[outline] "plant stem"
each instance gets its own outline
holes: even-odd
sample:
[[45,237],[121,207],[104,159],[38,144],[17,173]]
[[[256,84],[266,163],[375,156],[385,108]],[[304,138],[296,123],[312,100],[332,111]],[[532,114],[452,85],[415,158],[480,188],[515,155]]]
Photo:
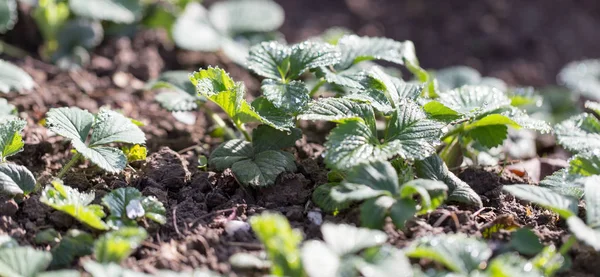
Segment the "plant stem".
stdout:
[[64,176],[72,166],[76,164],[82,156],[79,152],[72,157],[72,158],[63,168],[59,173],[57,177],[58,179],[62,179]]
[[27,52],[15,46],[8,44],[3,41],[0,40],[0,53],[4,53],[12,57],[17,58],[23,58],[27,56],[28,54]]
[[464,131],[464,125],[458,125],[460,126],[456,127],[452,130],[445,134],[441,139],[441,141],[443,141],[449,137],[453,136]]
[[248,132],[247,132],[243,123],[237,123],[236,121],[236,126],[239,131],[243,134],[246,140],[250,142],[252,141],[251,137]]
[[560,247],[559,252],[561,255],[565,256],[570,249],[577,240],[575,237],[576,236],[571,235],[567,241]]
[[204,109],[204,112],[210,117],[214,124],[221,128],[225,131],[225,136],[229,139],[233,139],[237,138],[237,137],[234,131],[230,128],[227,125],[220,116],[215,113],[211,110],[209,109]]
[[321,78],[317,84],[313,87],[309,94],[311,97],[318,92],[319,88],[325,84],[326,82],[324,78]]

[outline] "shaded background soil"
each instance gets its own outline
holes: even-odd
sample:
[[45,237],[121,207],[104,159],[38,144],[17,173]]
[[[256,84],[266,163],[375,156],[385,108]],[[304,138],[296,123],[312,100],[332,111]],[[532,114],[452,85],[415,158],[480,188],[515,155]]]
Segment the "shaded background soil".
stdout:
[[[198,119],[194,125],[183,125],[153,101],[155,93],[143,90],[143,84],[163,71],[175,69],[193,70],[209,65],[218,65],[230,72],[233,78],[244,82],[252,95],[260,86],[257,78],[218,53],[195,53],[177,50],[161,31],[142,31],[132,38],[107,38],[96,50],[88,67],[78,72],[62,72],[52,65],[38,60],[36,52],[41,40],[31,20],[22,13],[16,29],[5,37],[7,41],[31,51],[32,57],[20,60],[11,59],[34,77],[38,85],[29,95],[7,95],[9,102],[17,106],[22,117],[28,120],[25,150],[11,160],[29,167],[42,182],[53,176],[70,157],[69,145],[38,124],[50,107],[77,106],[95,112],[102,106],[107,105],[145,123],[143,129],[147,136],[150,155],[145,163],[139,163],[119,175],[107,175],[84,163],[67,175],[66,184],[82,190],[94,188],[98,200],[111,189],[132,185],[147,195],[155,195],[167,208],[167,224],[163,226],[148,225],[151,238],[123,264],[129,267],[151,273],[161,268],[180,270],[203,267],[234,275],[227,260],[231,254],[242,251],[257,253],[263,248],[252,234],[245,232],[226,235],[223,226],[228,219],[243,220],[266,209],[281,212],[310,239],[320,237],[318,226],[308,219],[307,213],[316,209],[308,201],[313,188],[326,180],[321,154],[324,130],[332,126],[303,123],[306,135],[291,151],[297,156],[299,172],[280,175],[275,187],[256,191],[241,190],[230,172],[203,172],[196,167],[198,155],[206,155],[221,141],[206,135],[210,124],[201,111],[197,112]],[[286,21],[281,30],[291,43],[319,34],[329,27],[344,26],[362,35],[384,36],[400,40],[414,40],[423,67],[434,68],[463,64],[478,68],[483,74],[499,77],[514,85],[548,85],[554,83],[556,74],[570,60],[599,56],[600,38],[596,27],[600,25],[600,4],[595,1],[505,1],[459,1],[329,0],[279,1],[286,11]],[[499,218],[512,217],[517,224],[530,227],[547,243],[561,244],[565,233],[564,223],[545,210],[529,206],[501,192],[501,185],[530,182],[499,168],[467,169],[458,175],[481,194],[487,208],[479,211],[465,207],[449,205],[412,221],[403,233],[389,225],[385,229],[394,245],[404,246],[411,240],[428,234],[460,231],[479,236],[484,225]],[[9,233],[25,244],[31,244],[34,233],[52,227],[62,232],[72,228],[85,228],[70,218],[39,203],[37,194],[22,203],[0,201],[0,232]],[[590,261],[597,260],[598,255],[581,246],[572,251],[577,254],[572,271],[567,276],[594,276],[598,271]],[[327,221],[358,223],[356,210],[335,216],[322,215]],[[510,238],[509,232],[499,232],[491,238],[502,242]]]

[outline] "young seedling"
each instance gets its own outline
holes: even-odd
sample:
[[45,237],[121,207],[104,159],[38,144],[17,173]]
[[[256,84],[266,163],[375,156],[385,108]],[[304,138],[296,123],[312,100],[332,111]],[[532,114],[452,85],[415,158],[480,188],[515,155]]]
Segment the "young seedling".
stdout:
[[[416,214],[423,214],[433,210],[443,203],[446,197],[447,185],[439,181],[423,179],[412,180],[400,185],[398,181],[399,177],[393,166],[388,162],[377,161],[372,163],[358,165],[348,171],[346,179],[342,183],[337,185],[331,184],[327,187],[330,191],[329,196],[338,207],[344,207],[343,203],[354,202],[363,202],[360,207],[361,226],[376,229],[382,228],[387,217],[391,217],[393,223],[399,228],[403,228],[406,221],[410,219]],[[328,204],[323,201],[318,201],[317,204]],[[419,202],[415,201],[415,196],[419,198]],[[327,210],[331,210],[331,207],[323,207]]]
[[138,227],[124,227],[117,230],[105,233],[94,242],[94,250],[93,252],[96,260],[101,263],[105,264],[122,262],[125,258],[129,257],[134,250],[146,239],[148,235],[145,229]]
[[0,70],[5,73],[0,76],[0,92],[5,93],[12,91],[22,92],[24,91],[33,89],[35,85],[34,81],[29,74],[24,71],[15,65],[4,60],[0,60]]
[[[105,109],[101,109],[97,115],[93,115],[86,110],[82,110],[78,108],[53,108],[47,113],[46,126],[52,131],[70,140],[77,153],[72,157],[71,161],[64,166],[57,176],[60,179],[67,173],[69,169],[83,158],[87,159],[108,172],[117,173],[123,170],[127,164],[127,158],[123,152],[119,149],[108,145],[114,143],[145,144],[145,136],[141,129],[137,126],[128,118],[116,112]],[[88,142],[88,135],[90,138]]]
[[598,101],[600,100],[600,83],[599,79],[600,75],[600,60],[596,59],[590,59],[588,60],[575,61],[566,65],[561,71],[558,76],[559,82],[575,93],[587,99]]
[[301,250],[302,260],[307,275],[313,277],[359,276],[359,272],[363,276],[412,276],[413,271],[409,262],[402,251],[389,245],[383,245],[387,240],[387,236],[383,231],[360,228],[344,224],[337,225],[326,223],[320,228],[323,235],[323,241],[313,240],[304,243]]
[[236,139],[225,142],[215,149],[211,154],[208,161],[210,166],[218,170],[223,170],[230,167],[234,175],[240,184],[253,187],[262,187],[274,184],[277,176],[284,172],[292,172],[296,170],[295,158],[292,154],[281,150],[284,148],[293,147],[296,141],[302,136],[298,129],[294,129],[289,133],[277,130],[266,125],[260,125],[252,133],[252,142]]
[[277,214],[264,213],[250,219],[251,226],[256,235],[264,245],[269,259],[272,263],[270,273],[275,276],[279,276],[300,277],[304,276],[300,251],[298,247],[302,240],[302,235],[298,230],[292,229],[288,221],[284,216]]
[[183,12],[174,23],[171,30],[174,41],[177,46],[187,50],[213,52],[221,50],[233,61],[245,67],[249,49],[249,46],[267,40],[279,39],[281,35],[275,32],[282,24],[284,20],[284,11],[275,1],[247,0],[241,1],[223,1],[212,4],[208,11],[201,4],[192,2],[188,3]]
[[245,88],[242,82],[235,83],[224,70],[218,68],[208,67],[210,68],[195,72],[189,77],[192,83],[196,88],[197,92],[208,100],[213,102],[221,108],[228,116],[236,127],[244,136],[247,141],[251,140],[250,135],[245,127],[245,123],[262,123],[283,131],[288,131],[294,127],[292,116],[286,115],[280,111],[264,98],[258,98],[250,105],[244,98]]
[[557,253],[553,247],[548,247],[535,257],[530,260],[526,260],[515,253],[506,253],[496,256],[491,259],[493,251],[488,244],[478,239],[468,237],[464,234],[447,234],[441,235],[422,237],[413,242],[406,250],[406,256],[415,259],[425,259],[432,260],[450,271],[451,273],[435,269],[426,270],[427,276],[446,276],[455,274],[459,276],[551,276],[564,265],[563,253]]
[[542,121],[531,118],[524,112],[511,105],[511,100],[501,91],[495,88],[487,86],[465,86],[438,94],[438,98],[427,103],[423,107],[429,118],[448,123],[451,129],[444,134],[441,140],[446,144],[439,154],[448,165],[459,166],[462,157],[461,152],[476,162],[478,152],[483,151],[501,145],[508,135],[508,127],[519,128],[525,128],[547,133],[552,130],[548,124]]
[[108,225],[113,226],[113,228],[118,229],[123,226],[138,226],[136,221],[143,218],[147,218],[160,224],[166,224],[166,219],[165,214],[166,210],[161,202],[152,196],[144,196],[135,188],[128,187],[124,188],[119,188],[112,191],[102,198],[102,203],[110,210],[110,215],[107,219]]
[[35,177],[26,167],[6,162],[6,158],[22,151],[24,144],[21,133],[26,124],[26,122],[13,116],[11,116],[0,119],[0,194],[7,195],[11,197],[18,196],[27,195],[35,190],[36,184]]

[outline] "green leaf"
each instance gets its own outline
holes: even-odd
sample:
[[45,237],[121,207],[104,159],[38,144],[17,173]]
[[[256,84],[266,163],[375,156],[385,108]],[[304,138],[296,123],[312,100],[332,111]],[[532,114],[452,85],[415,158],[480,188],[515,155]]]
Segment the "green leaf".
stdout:
[[139,161],[145,161],[147,157],[147,148],[138,144],[134,144],[136,145],[128,146],[123,146],[121,149],[126,157],[128,163]]
[[95,196],[94,192],[86,193],[82,193],[75,189],[65,185],[59,180],[52,181],[52,186],[46,186],[41,195],[40,200],[43,203],[55,209],[68,214],[72,216],[79,221],[95,229],[104,230],[108,229],[108,225],[101,219],[106,215],[100,205],[91,204]]
[[599,231],[588,226],[577,216],[570,216],[566,221],[570,232],[581,241],[590,246],[596,251],[600,251],[600,231]]
[[21,133],[25,126],[27,122],[16,118],[4,120],[0,122],[0,147],[1,151],[0,160],[5,161],[7,157],[11,156],[22,151],[24,144],[22,138]]
[[414,200],[410,199],[400,199],[391,206],[390,211],[390,216],[395,226],[400,229],[404,228],[406,221],[413,218],[418,211],[417,208],[417,204]]
[[[553,131],[553,128],[549,124],[544,121],[533,118],[528,115],[523,111],[513,107],[512,108],[504,109],[507,111],[502,112],[502,115],[507,117],[516,123],[520,127],[541,132],[542,133],[549,133]],[[517,126],[511,125],[513,127]]]
[[504,95],[500,90],[485,86],[464,86],[459,88],[448,91],[449,92],[440,93],[437,101],[446,107],[457,112],[459,114],[464,117],[472,117],[490,112],[502,107],[509,106],[511,102],[509,98]]
[[94,123],[94,116],[86,110],[82,110],[76,107],[72,107],[70,108],[54,108],[49,110],[46,116],[46,125],[50,131],[54,132],[71,140],[74,144],[74,146],[83,145],[87,138]]
[[[127,163],[127,158],[121,150],[111,147],[96,146],[98,147],[90,148],[87,147],[78,149],[79,148],[75,147],[79,153],[80,153],[86,158],[90,160],[90,161],[108,172],[115,173],[122,171],[126,167]],[[72,144],[76,145],[75,143]]]
[[472,138],[482,146],[488,149],[501,145],[506,138],[508,134],[508,130],[507,126],[503,125],[489,125],[485,126],[479,127],[473,129],[469,131],[468,136]]
[[425,159],[416,161],[415,164],[417,176],[421,178],[443,181],[448,187],[449,195],[447,200],[459,202],[480,207],[482,207],[482,203],[479,196],[468,184],[461,180],[455,175],[449,171],[446,165],[438,155],[433,155]]
[[19,165],[4,163],[0,164],[0,193],[10,195],[12,196],[17,195],[27,195],[35,189],[36,183],[35,177],[33,175],[26,167]]
[[70,8],[75,14],[81,17],[85,17],[95,19],[112,21],[116,23],[132,23],[138,19],[141,15],[142,7],[139,1],[135,0],[70,0],[69,2]]
[[546,177],[540,181],[540,187],[545,187],[550,189],[560,194],[578,199],[582,198],[584,194],[582,185],[577,181],[583,177],[579,175],[574,174],[570,174],[567,169],[561,169]]
[[209,158],[209,164],[217,170],[221,171],[231,167],[235,163],[244,160],[250,159],[254,154],[254,149],[251,143],[246,141],[237,139],[233,139],[219,145],[211,154]]
[[169,111],[190,111],[195,110],[198,106],[198,102],[204,102],[205,98],[197,95],[195,87],[189,80],[189,72],[185,71],[168,71],[163,73],[155,80],[150,81],[146,86],[150,89],[157,89],[163,91],[156,96],[156,101],[160,103],[161,106]]
[[600,148],[600,121],[592,115],[585,113],[580,115],[574,116],[566,120],[555,126],[555,131],[558,143],[568,150],[576,152],[588,152]]
[[472,271],[477,269],[491,257],[492,251],[486,243],[477,239],[468,237],[464,234],[446,234],[442,235],[423,237],[418,239],[413,242],[406,251],[406,255],[411,258],[423,258],[432,260],[441,264],[453,272],[467,275]]
[[307,41],[291,46],[287,46],[274,41],[266,42],[253,46],[250,50],[248,61],[248,67],[257,74],[267,78],[276,79],[285,81],[289,80],[293,80],[297,78],[308,69],[331,65],[335,64],[339,62],[340,54],[335,47],[329,44],[313,41]]
[[232,35],[243,33],[260,32],[268,32],[277,30],[283,24],[284,18],[284,11],[275,1],[253,0],[243,0],[241,1],[227,1],[214,3],[210,8],[209,17],[211,23],[220,33]]
[[401,104],[402,100],[407,99],[415,101],[420,95],[424,85],[413,84],[407,83],[400,79],[390,76],[384,72],[381,68],[375,66],[370,69],[368,79],[372,79],[369,81],[364,81],[365,87],[347,94],[344,98],[370,103],[377,110],[385,114],[389,114],[392,113],[397,105]]
[[371,107],[368,105],[341,98],[325,98],[323,99],[315,100],[308,104],[307,109],[300,113],[297,118],[300,120],[317,120],[330,121],[338,123],[342,123],[351,120],[362,119],[368,124],[373,127],[375,126],[374,113]]
[[323,241],[312,240],[304,243],[301,250],[301,254],[303,266],[308,276],[314,277],[318,276],[325,277],[330,277],[345,276],[341,274],[345,269],[348,270],[348,267],[344,264],[339,255],[329,248]]
[[585,153],[579,154],[573,157],[569,161],[569,165],[568,170],[571,175],[587,176],[596,175],[600,175],[600,157],[594,152]]
[[92,260],[87,260],[83,263],[83,267],[91,276],[96,277],[112,276],[119,277],[148,277],[148,275],[123,268],[119,265],[115,263],[102,264]]
[[549,245],[551,246],[544,247],[540,253],[530,260],[534,267],[542,271],[547,276],[553,276],[557,271],[566,266],[570,263],[570,259],[569,259],[562,255],[554,245]]
[[287,113],[295,113],[301,111],[307,104],[310,98],[308,90],[302,81],[293,81],[289,83],[284,83],[278,80],[266,79],[262,83],[261,88],[265,97],[276,107]]
[[76,270],[72,270],[62,269],[64,270],[49,271],[40,273],[35,276],[37,277],[77,277],[82,276],[80,272]]
[[136,188],[130,187],[126,187],[122,188],[118,188],[105,195],[102,199],[102,204],[107,207],[111,215],[120,218],[125,218],[134,219],[138,216],[130,217],[127,208],[131,201],[136,200],[140,201],[143,197],[141,193]]
[[4,72],[0,78],[0,92],[7,93],[11,91],[16,91],[20,92],[24,90],[31,90],[36,85],[31,76],[24,71],[15,65],[9,62],[0,59],[0,71]]
[[598,102],[590,101],[586,101],[585,104],[585,108],[591,110],[596,116],[600,116],[600,103]]
[[327,83],[337,85],[348,88],[355,89],[363,89],[364,87],[362,82],[367,75],[363,72],[355,72],[351,69],[346,70],[338,73],[332,71],[327,67],[321,67],[314,69],[317,78],[323,78]]
[[252,145],[256,154],[268,150],[280,150],[284,148],[293,147],[296,141],[302,137],[302,133],[300,129],[294,127],[290,132],[286,132],[278,130],[267,125],[260,125],[255,129],[253,130],[252,137]]
[[250,48],[248,60],[248,68],[257,74],[267,78],[276,79],[285,79],[290,64],[283,64],[288,58],[291,53],[291,48],[285,45],[275,41],[270,42],[264,42]]
[[442,182],[433,180],[421,179],[416,179],[403,184],[400,188],[400,194],[401,198],[406,199],[413,199],[415,195],[420,197],[420,208],[419,213],[421,214],[429,212],[433,210],[443,203],[446,197],[447,185]]
[[569,197],[561,195],[549,189],[532,185],[509,185],[503,187],[503,189],[516,197],[536,204],[555,212],[565,219],[577,214],[577,201]]
[[16,247],[14,248],[6,248],[0,249],[0,272],[2,272],[3,276],[26,277],[32,277],[45,270],[53,259],[49,252],[37,250],[30,247]]
[[166,224],[166,210],[162,202],[159,201],[156,197],[152,196],[142,198],[141,204],[145,212],[144,216],[147,218],[160,224]]
[[96,119],[92,127],[93,130],[90,142],[90,146],[92,147],[105,144],[119,142],[134,144],[145,144],[145,136],[141,129],[137,126],[128,118],[117,112],[105,109],[101,109],[99,113],[96,115]]
[[275,183],[277,176],[284,172],[292,172],[296,170],[295,159],[291,154],[281,151],[268,150],[254,155],[253,159],[242,160],[235,163],[231,166],[232,171],[241,184],[255,186],[267,186]]
[[371,163],[358,165],[350,169],[346,178],[345,183],[350,184],[364,185],[378,191],[384,191],[392,195],[397,195],[399,192],[399,185],[396,171],[390,163],[386,161],[378,161]]
[[337,183],[327,183],[317,187],[314,191],[312,195],[312,199],[313,203],[326,212],[331,213],[335,213],[347,209],[350,205],[352,201],[338,201],[331,196],[332,189],[340,185]]
[[481,74],[476,70],[470,67],[466,66],[452,66],[439,70],[435,72],[435,77],[438,81],[440,90],[445,91],[461,87],[465,85],[478,85],[481,81]]
[[585,193],[584,198],[586,205],[586,221],[588,226],[595,229],[600,229],[600,180],[600,176],[592,176],[590,177],[586,177],[584,183],[584,189]]
[[54,62],[58,63],[62,59],[72,59],[78,48],[83,49],[86,56],[87,61],[81,61],[76,65],[80,66],[89,61],[89,54],[85,50],[91,50],[100,44],[104,37],[104,31],[100,22],[79,18],[81,19],[76,19],[65,22],[56,35],[56,39],[58,42],[58,47],[51,57]]
[[13,28],[16,23],[18,19],[17,4],[16,0],[5,0],[0,2],[0,33],[5,33]]
[[17,247],[19,246],[17,241],[13,238],[7,234],[2,234],[4,235],[0,235],[0,249],[8,248],[12,248]]
[[589,60],[574,61],[568,64],[562,69],[558,75],[559,82],[563,84],[572,91],[593,100],[600,100],[600,81],[598,77],[600,74],[600,60],[594,59],[587,59]]
[[487,271],[488,271],[491,276],[498,277],[525,276],[537,276],[541,277],[545,275],[536,268],[533,267],[532,263],[526,260],[518,255],[514,253],[506,253],[500,255],[496,257],[491,261]]
[[380,196],[382,197],[372,198],[361,204],[360,209],[360,218],[361,226],[364,227],[374,229],[381,229],[383,226],[389,210],[396,201],[392,198],[388,196]]
[[207,11],[201,4],[192,2],[187,5],[183,13],[178,16],[172,28],[172,34],[174,42],[177,46],[187,50],[213,52],[219,50],[223,45],[224,37],[210,24]]
[[387,236],[383,231],[367,229],[368,228],[359,228],[345,224],[340,224],[324,223],[321,228],[323,239],[331,250],[339,256],[342,256],[350,254],[354,254],[364,249],[381,245],[386,242]]
[[244,98],[245,88],[241,83],[235,84],[225,71],[217,67],[210,67],[191,74],[190,78],[191,82],[196,88],[198,93],[218,105],[233,121],[237,125],[250,122],[261,122],[261,118],[247,102]]
[[437,120],[441,121],[448,122],[455,120],[461,117],[459,113],[456,111],[447,107],[443,104],[437,101],[430,101],[423,106],[424,111],[427,113],[428,117]]
[[117,230],[106,233],[97,239],[94,244],[94,254],[97,261],[101,263],[119,263],[129,256],[141,243],[148,235],[145,229],[134,227],[124,227]]
[[400,64],[404,64],[404,60],[409,53],[407,53],[407,42],[400,42],[385,38],[373,37],[361,37],[354,35],[348,35],[341,38],[338,43],[341,54],[341,62],[335,66],[337,70],[344,70],[359,62],[369,60],[380,60]]
[[250,218],[250,223],[254,232],[260,240],[265,246],[268,257],[272,261],[271,274],[278,276],[283,276],[298,277],[303,275],[301,260],[301,255],[298,246],[302,240],[302,234],[297,230],[292,229],[289,223],[285,217],[278,214],[264,213]]
[[386,160],[398,155],[401,159],[422,159],[434,152],[433,144],[438,140],[441,128],[440,124],[425,118],[425,114],[415,103],[406,102],[396,108],[388,124],[385,140],[381,143],[373,130],[374,125],[368,126],[361,121],[355,120],[344,122],[332,130],[325,145],[328,150],[325,154],[325,162],[333,168],[342,169],[353,167],[358,164],[381,160]]
[[264,97],[257,97],[252,103],[252,108],[258,113],[261,118],[262,122],[278,130],[283,131],[288,131],[296,126],[292,116],[278,109],[270,102]]
[[63,268],[71,265],[76,258],[91,254],[93,248],[94,240],[93,236],[88,233],[74,229],[70,229],[67,233],[62,239],[58,245],[51,250],[53,258],[50,267],[53,268]]
[[6,99],[2,98],[0,98],[0,121],[5,120],[15,119],[18,111],[17,110],[15,106],[9,103]]
[[535,255],[539,253],[543,250],[544,246],[540,241],[536,234],[530,229],[526,228],[522,228],[512,233],[510,242],[510,246],[517,251],[522,254],[527,255]]
[[385,277],[406,276],[413,276],[412,268],[409,261],[401,250],[389,245],[384,245],[378,249],[374,248],[367,249],[363,254],[364,260],[366,262],[359,262],[358,269],[364,277]]

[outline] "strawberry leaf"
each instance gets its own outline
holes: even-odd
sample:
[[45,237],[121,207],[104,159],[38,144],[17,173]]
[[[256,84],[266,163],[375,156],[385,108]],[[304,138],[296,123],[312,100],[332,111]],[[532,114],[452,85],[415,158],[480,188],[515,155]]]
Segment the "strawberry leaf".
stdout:
[[70,9],[78,16],[101,20],[105,20],[112,21],[116,23],[132,23],[141,17],[142,7],[139,1],[135,0],[69,0]]
[[33,175],[26,167],[19,165],[4,163],[0,164],[0,194],[5,194],[13,196],[16,195],[27,195],[34,190],[36,185],[36,181]]
[[24,144],[22,138],[21,133],[25,126],[26,122],[20,119],[14,118],[6,119],[0,122],[0,147],[1,151],[0,156],[0,160],[5,161],[7,157],[11,156],[22,151]]
[[568,64],[561,70],[558,76],[559,82],[563,84],[572,91],[593,100],[600,100],[600,81],[598,77],[600,76],[600,60],[594,59],[588,59],[590,60],[575,61]]
[[583,176],[575,174],[570,174],[568,169],[564,168],[557,171],[540,181],[540,187],[545,187],[550,189],[563,195],[573,197],[577,199],[581,199],[584,193],[583,188],[579,181]]
[[177,46],[187,50],[213,52],[218,50],[223,46],[224,37],[210,24],[207,11],[201,4],[192,2],[185,7],[185,9],[182,14],[178,16],[172,28],[173,39]]
[[259,153],[268,150],[279,150],[284,148],[293,147],[296,141],[302,137],[302,133],[300,129],[295,128],[288,132],[281,131],[271,127],[267,125],[260,125],[252,132],[252,144],[255,152]]
[[49,265],[52,259],[51,253],[45,251],[37,250],[31,247],[15,247],[13,248],[6,248],[0,249],[0,272],[2,272],[3,276],[27,277],[32,276],[37,276],[37,274],[43,272]]
[[419,178],[423,178],[441,181],[445,183],[448,187],[449,194],[447,200],[459,202],[480,207],[482,207],[481,199],[479,196],[468,184],[461,180],[449,170],[441,158],[437,155],[433,155],[425,159],[416,161],[415,163],[416,173]]
[[532,185],[510,185],[503,187],[503,190],[508,192],[516,197],[533,203],[554,211],[562,217],[566,219],[577,214],[577,201],[570,197],[561,195],[549,189]]
[[46,186],[41,195],[40,200],[43,203],[55,209],[68,214],[72,216],[79,221],[95,229],[102,230],[106,230],[109,228],[102,219],[105,215],[103,208],[99,205],[91,204],[95,197],[94,192],[86,193],[82,193],[75,189],[65,185],[59,180],[52,181],[52,186]]
[[5,33],[13,28],[16,23],[18,19],[17,4],[16,0],[6,0],[0,2],[0,33]]
[[456,273],[467,275],[472,271],[478,269],[480,265],[488,260],[492,256],[492,251],[485,242],[478,239],[468,237],[464,234],[447,234],[441,235],[423,237],[416,240],[407,248],[406,255],[411,258],[423,258],[432,260],[442,265]]
[[296,117],[301,120],[319,120],[330,121],[338,123],[342,123],[351,120],[363,120],[371,127],[375,127],[375,120],[372,108],[365,104],[355,102],[348,99],[338,98],[326,98],[322,99],[316,100],[308,104],[307,109]]
[[277,30],[282,24],[284,20],[284,11],[275,1],[251,0],[243,0],[241,1],[233,1],[217,2],[212,5],[208,14],[210,21],[216,30],[223,34],[234,35],[242,33],[261,32],[268,32]]
[[293,81],[289,83],[283,83],[283,82],[271,79],[265,79],[262,83],[261,88],[265,97],[276,107],[287,113],[295,113],[301,111],[307,104],[310,98],[308,90],[302,81]]
[[190,111],[195,110],[198,106],[198,102],[206,101],[204,97],[197,95],[195,87],[189,80],[189,73],[186,71],[168,71],[163,73],[156,79],[149,82],[146,86],[150,89],[162,91],[156,96],[156,101],[160,103],[162,107],[170,111]]
[[94,255],[97,261],[104,264],[111,263],[119,263],[129,256],[147,237],[148,235],[145,229],[136,227],[125,227],[104,234],[97,239],[94,244]]
[[0,70],[5,73],[0,77],[0,92],[7,93],[11,91],[16,91],[20,92],[24,90],[31,90],[35,85],[35,83],[29,74],[13,64],[3,60],[0,60]]
[[562,122],[555,126],[555,131],[558,143],[568,150],[576,152],[588,152],[600,148],[600,121],[591,114],[584,113],[580,115],[574,116]]
[[341,70],[347,69],[356,63],[369,60],[381,60],[398,64],[404,64],[404,61],[407,50],[406,49],[406,42],[400,42],[385,38],[373,37],[361,37],[354,35],[348,35],[341,38],[337,43],[341,53],[341,59],[340,63],[336,65],[336,69]]
[[250,50],[248,61],[248,67],[257,74],[267,78],[275,79],[284,81],[297,79],[306,70],[319,67],[336,64],[339,60],[339,53],[336,48],[329,44],[309,41],[304,42],[291,46],[287,46],[277,42],[273,41],[263,43],[253,46]]

